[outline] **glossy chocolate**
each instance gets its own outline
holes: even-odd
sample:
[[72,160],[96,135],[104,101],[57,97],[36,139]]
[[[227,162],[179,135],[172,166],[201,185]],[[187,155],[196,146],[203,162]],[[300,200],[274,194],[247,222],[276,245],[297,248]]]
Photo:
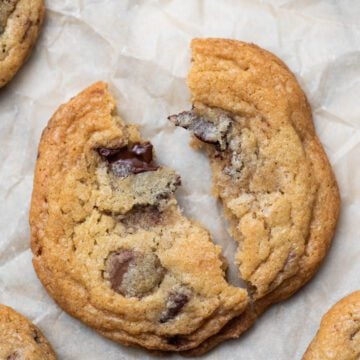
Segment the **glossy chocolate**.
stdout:
[[120,177],[124,177],[128,176],[132,174],[136,174],[149,171],[154,171],[158,169],[158,167],[153,161],[153,151],[152,153],[153,146],[149,141],[144,143],[136,143],[130,146],[127,146],[115,149],[107,148],[99,148],[98,151],[101,156],[107,160],[113,173]]

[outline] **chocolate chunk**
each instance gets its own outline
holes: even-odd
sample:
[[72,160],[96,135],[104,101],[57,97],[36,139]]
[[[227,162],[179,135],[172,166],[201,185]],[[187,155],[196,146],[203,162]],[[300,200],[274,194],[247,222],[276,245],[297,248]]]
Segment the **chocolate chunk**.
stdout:
[[144,143],[136,143],[130,146],[127,146],[115,149],[105,148],[99,148],[98,153],[108,161],[110,168],[115,175],[121,177],[126,177],[132,174],[136,174],[149,171],[154,171],[159,168],[153,161],[153,155],[152,151],[153,147],[149,141]]
[[178,347],[184,345],[188,342],[187,339],[182,337],[178,335],[177,335],[167,338],[167,342],[169,345],[173,345]]
[[160,323],[165,323],[170,320],[177,316],[185,305],[187,304],[190,299],[190,290],[185,287],[179,287],[179,288],[170,292],[166,305],[166,308],[162,313],[160,317]]
[[107,261],[106,265],[106,269],[111,286],[111,288],[118,292],[122,293],[122,286],[123,278],[128,269],[131,262],[134,262],[135,255],[133,251],[129,250],[121,250],[117,252],[112,254],[111,254]]
[[124,296],[129,297],[136,297],[140,298],[149,294],[161,283],[165,274],[165,270],[162,266],[158,257],[154,253],[150,252],[145,254],[132,250],[123,249],[110,254],[106,261],[106,269],[104,273],[104,278],[109,281],[112,289]]
[[177,126],[180,126],[191,131],[197,138],[204,142],[217,145],[221,150],[225,150],[226,146],[226,135],[229,129],[231,122],[231,118],[223,112],[219,111],[216,112],[216,116],[213,113],[213,117],[217,117],[216,118],[216,122],[213,122],[204,116],[198,115],[195,110],[181,112],[177,115],[173,115],[168,117],[169,120]]

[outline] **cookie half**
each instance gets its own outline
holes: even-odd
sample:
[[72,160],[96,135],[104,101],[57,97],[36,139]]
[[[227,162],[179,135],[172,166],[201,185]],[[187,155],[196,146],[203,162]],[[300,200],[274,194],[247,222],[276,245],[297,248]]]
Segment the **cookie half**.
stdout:
[[9,360],[19,360],[23,359],[30,360],[55,360],[56,357],[50,345],[37,327],[30,323],[30,321],[12,309],[6,306],[0,304],[0,359]]
[[38,37],[45,13],[43,0],[2,0],[0,3],[0,88],[7,84],[14,76],[28,57]]
[[203,340],[216,333],[230,320],[243,312],[249,303],[246,291],[229,285],[225,280],[220,248],[212,243],[209,233],[198,224],[186,218],[179,209],[173,193],[180,184],[180,177],[172,170],[155,163],[152,145],[141,138],[137,127],[127,124],[115,113],[115,103],[105,83],[97,83],[85,90],[59,109],[51,119],[41,138],[37,160],[30,216],[33,258],[33,263],[38,276],[49,293],[65,311],[78,318],[105,336],[125,345],[139,345],[149,349],[181,351],[198,346]]
[[305,354],[302,360],[356,360],[360,358],[360,290],[349,295],[341,300],[330,309],[323,317],[318,331]]
[[223,204],[225,214],[229,222],[231,235],[239,243],[236,258],[241,277],[248,285],[249,293],[254,303],[252,308],[190,354],[201,354],[225,339],[237,337],[251,325],[256,317],[269,305],[289,297],[313,276],[329,248],[339,213],[339,194],[336,181],[325,153],[316,135],[309,105],[304,94],[294,76],[281,60],[272,54],[254,45],[225,39],[194,39],[192,43],[192,65],[188,78],[188,83],[192,96],[193,109],[168,117],[174,124],[190,130],[195,137],[194,146],[205,148],[210,160],[213,176],[213,193]]

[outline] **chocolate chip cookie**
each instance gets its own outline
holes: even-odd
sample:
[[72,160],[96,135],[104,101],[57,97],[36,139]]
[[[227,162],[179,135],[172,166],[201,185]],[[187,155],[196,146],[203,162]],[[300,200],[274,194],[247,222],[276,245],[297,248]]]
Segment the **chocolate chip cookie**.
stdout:
[[0,305],[0,359],[5,360],[55,360],[56,358],[54,353],[49,344],[39,329],[32,324],[24,317],[16,312],[12,309],[4,305]]
[[44,5],[43,0],[2,0],[0,3],[0,88],[7,84],[13,77],[25,61],[30,53],[32,48],[36,41],[44,18]]
[[327,252],[335,229],[339,211],[339,196],[337,184],[325,153],[316,135],[312,120],[311,110],[304,94],[294,76],[282,61],[270,53],[254,45],[231,40],[217,39],[195,39],[192,43],[192,66],[188,78],[188,83],[192,96],[193,109],[168,117],[171,122],[192,132],[194,136],[193,146],[204,148],[209,157],[213,174],[213,193],[222,202],[225,214],[229,222],[231,235],[239,243],[236,259],[242,279],[246,282],[253,304],[243,315],[226,326],[220,333],[209,339],[191,353],[197,355],[208,350],[222,340],[238,336],[249,327],[260,313],[269,305],[289,297],[313,276]]
[[30,218],[34,267],[45,288],[63,309],[107,337],[125,345],[137,345],[156,350],[175,351],[190,349],[199,345],[203,340],[216,333],[227,323],[246,309],[249,300],[246,290],[230,286],[224,278],[225,267],[221,257],[221,249],[212,242],[209,233],[197,223],[186,218],[179,209],[174,194],[180,183],[180,177],[172,170],[159,164],[155,161],[151,143],[142,139],[136,126],[127,124],[116,114],[114,100],[104,83],[97,83],[85,90],[59,109],[51,119],[41,138],[36,168]]
[[360,291],[357,291],[342,299],[329,310],[321,320],[320,328],[305,354],[302,360],[358,360],[360,357]]

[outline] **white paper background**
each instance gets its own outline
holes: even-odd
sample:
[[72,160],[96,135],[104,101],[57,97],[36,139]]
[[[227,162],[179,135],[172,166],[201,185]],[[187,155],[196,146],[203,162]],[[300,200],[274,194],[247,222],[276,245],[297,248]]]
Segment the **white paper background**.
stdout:
[[42,129],[58,106],[96,80],[108,81],[117,99],[121,115],[127,120],[143,125],[143,133],[155,144],[159,160],[166,165],[176,168],[183,177],[183,186],[177,195],[187,214],[203,222],[211,231],[216,241],[224,246],[225,252],[230,259],[234,246],[226,232],[220,209],[210,195],[210,169],[205,156],[190,149],[188,145],[189,136],[184,130],[172,128],[166,121],[167,115],[190,107],[185,79],[189,66],[189,42],[194,37],[225,37],[254,42],[280,56],[296,74],[312,104],[317,130],[334,167],[342,195],[342,214],[336,237],[327,259],[315,279],[290,300],[272,307],[241,340],[226,342],[205,357],[209,359],[272,359],[277,360],[300,359],[317,328],[322,314],[337,300],[351,291],[360,288],[360,162],[360,3],[356,0],[166,0],[160,1],[142,0],[48,0],[47,18],[43,33],[32,57],[13,82],[0,93],[0,302],[14,307],[26,315],[42,328],[61,359],[152,359],[147,353],[123,347],[106,340],[60,310],[48,296],[33,272],[29,247],[28,213],[37,146]]

